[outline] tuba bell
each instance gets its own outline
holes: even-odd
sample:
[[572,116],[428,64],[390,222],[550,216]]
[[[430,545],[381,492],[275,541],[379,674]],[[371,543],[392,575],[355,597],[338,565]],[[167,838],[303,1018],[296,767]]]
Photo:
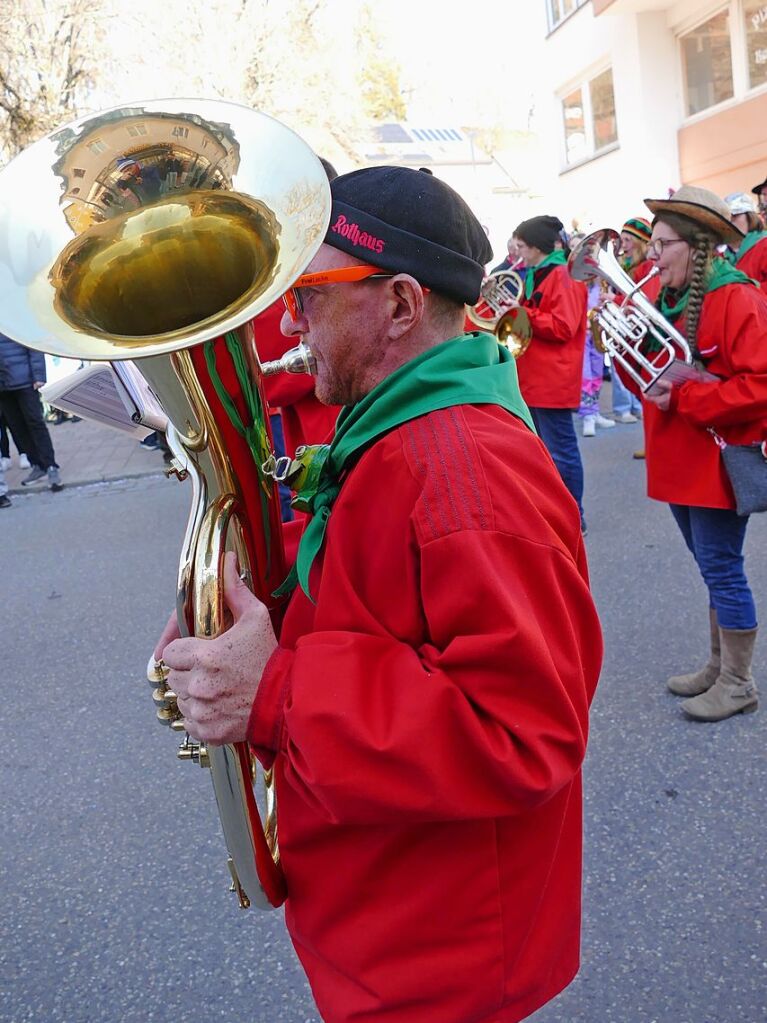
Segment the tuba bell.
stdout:
[[532,338],[532,330],[527,312],[518,304],[524,290],[524,283],[520,274],[512,270],[497,270],[485,277],[481,287],[479,299],[474,306],[467,306],[466,313],[467,317],[474,325],[487,332],[494,334],[500,343],[507,347],[515,358],[520,357],[526,350]]
[[[225,629],[222,574],[225,550],[235,550],[245,580],[278,620],[282,607],[270,596],[286,575],[275,481],[262,467],[274,457],[252,319],[281,296],[306,267],[323,240],[330,216],[330,191],[324,167],[309,147],[283,123],[238,104],[198,100],[165,100],[115,108],[72,122],[26,149],[0,172],[0,331],[34,349],[86,361],[135,360],[167,416],[166,435],[173,457],[169,473],[192,481],[192,504],[179,563],[176,606],[181,636],[215,637]],[[258,765],[246,743],[206,747],[185,736],[178,757],[209,767],[229,857],[232,885],[241,906],[278,906],[286,896],[280,864],[273,790],[269,774],[256,786]],[[163,665],[151,661],[148,672],[159,719],[181,734],[186,733]],[[267,803],[263,823],[257,805]],[[312,364],[305,351],[303,370]]]
[[595,337],[598,332],[601,345],[639,386],[644,393],[650,392],[654,384],[663,376],[674,383],[693,378],[716,378],[697,367],[688,340],[658,310],[642,291],[644,284],[658,274],[657,267],[636,283],[622,267],[616,255],[620,237],[616,230],[600,229],[582,239],[568,257],[568,271],[574,279],[588,283],[595,280],[605,283],[615,292],[625,297],[621,305],[609,300],[593,311],[592,327]]

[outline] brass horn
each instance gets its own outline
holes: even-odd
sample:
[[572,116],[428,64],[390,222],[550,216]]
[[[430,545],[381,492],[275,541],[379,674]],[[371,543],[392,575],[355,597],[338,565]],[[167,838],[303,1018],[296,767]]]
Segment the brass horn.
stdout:
[[695,366],[692,351],[686,338],[669,323],[642,291],[642,286],[659,272],[655,267],[641,281],[635,282],[621,266],[616,255],[620,239],[619,233],[610,229],[600,229],[583,238],[568,257],[568,271],[574,279],[588,283],[596,279],[606,283],[615,292],[625,296],[621,306],[609,300],[593,313],[592,328],[596,325],[601,345],[625,370],[644,392],[648,392],[662,375],[673,382],[707,375]]
[[532,339],[532,331],[527,313],[518,305],[524,291],[524,283],[520,274],[512,270],[496,270],[485,278],[482,284],[479,298],[475,306],[467,306],[466,315],[470,321],[481,329],[495,335],[500,343],[504,344],[516,358],[523,354]]
[[[111,109],[73,122],[27,148],[0,173],[0,330],[31,348],[84,360],[139,360],[141,371],[168,415],[167,439],[174,456],[171,473],[192,479],[193,499],[178,572],[177,609],[181,634],[214,637],[224,629],[222,566],[225,549],[235,549],[244,577],[276,617],[281,610],[270,596],[285,576],[280,515],[274,480],[262,468],[273,455],[252,319],[283,294],[306,267],[323,240],[330,216],[330,192],[324,167],[309,147],[287,127],[263,114],[233,103],[164,99]],[[246,743],[204,747],[186,737],[178,756],[210,768],[236,893],[242,905],[277,906],[284,898],[270,777],[266,777],[267,818],[262,824],[257,807],[256,763]],[[160,720],[185,732],[162,664],[150,663],[149,673]]]

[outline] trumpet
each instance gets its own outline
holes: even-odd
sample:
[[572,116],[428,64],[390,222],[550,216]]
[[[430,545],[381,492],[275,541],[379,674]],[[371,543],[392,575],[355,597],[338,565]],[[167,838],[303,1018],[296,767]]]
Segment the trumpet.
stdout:
[[568,271],[574,279],[585,282],[597,279],[607,284],[612,290],[625,296],[622,306],[609,300],[593,311],[592,328],[597,327],[603,347],[637,384],[647,394],[662,376],[674,383],[693,378],[714,380],[718,378],[696,367],[692,351],[687,340],[656,308],[642,291],[643,285],[659,273],[655,267],[640,282],[635,282],[620,265],[616,255],[620,239],[616,230],[600,229],[585,237],[575,248],[568,259]]
[[470,321],[481,329],[494,334],[500,343],[507,347],[515,358],[520,357],[526,350],[532,338],[532,330],[527,312],[518,304],[524,291],[524,283],[520,274],[512,270],[498,270],[488,275],[483,281],[478,302],[473,306],[467,307],[467,316]]

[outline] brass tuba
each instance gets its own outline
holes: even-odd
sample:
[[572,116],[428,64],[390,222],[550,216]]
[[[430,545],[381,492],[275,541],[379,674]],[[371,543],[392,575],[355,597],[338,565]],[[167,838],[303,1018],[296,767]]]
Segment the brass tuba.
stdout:
[[[172,475],[192,480],[192,507],[183,544],[177,582],[177,612],[181,634],[215,638],[225,627],[221,575],[225,549],[235,549],[244,578],[277,618],[281,609],[270,596],[285,576],[280,515],[274,480],[262,468],[273,456],[252,319],[281,296],[306,267],[323,240],[330,216],[330,193],[325,169],[309,147],[285,125],[245,107],[225,102],[172,100],[147,102],[109,110],[75,121],[27,148],[0,173],[0,330],[31,348],[87,361],[139,360],[141,372],[166,413]],[[206,747],[186,736],[178,755],[210,769],[239,905],[268,908],[284,901],[271,779],[266,775],[265,798],[255,784],[257,764],[246,743]],[[148,668],[160,720],[185,733],[162,663]],[[269,366],[272,372],[292,366],[288,359]],[[268,807],[262,824],[256,795]]]
[[512,270],[496,270],[487,276],[482,283],[479,299],[474,306],[467,306],[466,314],[468,319],[482,330],[494,334],[500,343],[506,346],[515,358],[520,357],[526,350],[532,338],[532,329],[526,311],[518,304],[524,290],[523,280],[520,274]]
[[615,254],[620,240],[617,232],[610,229],[600,229],[583,238],[568,257],[568,271],[574,279],[588,283],[596,279],[607,284],[614,291],[625,296],[621,305],[609,300],[593,311],[592,330],[599,333],[601,345],[623,368],[646,394],[662,375],[672,382],[682,381],[693,377],[712,380],[716,378],[695,366],[693,355],[687,339],[669,323],[642,291],[642,286],[659,272],[655,267],[640,281],[636,283],[622,267]]

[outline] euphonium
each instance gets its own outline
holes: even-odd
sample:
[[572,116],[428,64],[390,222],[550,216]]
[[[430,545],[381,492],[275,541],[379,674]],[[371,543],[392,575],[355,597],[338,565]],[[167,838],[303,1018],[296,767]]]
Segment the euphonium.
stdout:
[[701,370],[695,367],[692,352],[686,338],[670,324],[641,290],[644,284],[659,272],[656,267],[640,281],[636,283],[621,266],[615,254],[619,241],[619,233],[610,229],[601,229],[583,238],[569,256],[567,269],[574,279],[587,282],[597,279],[608,284],[612,290],[625,296],[622,305],[609,301],[595,311],[594,321],[598,326],[603,346],[644,392],[648,392],[661,376],[673,382],[701,375]]
[[482,283],[479,299],[474,306],[467,306],[466,314],[469,320],[481,329],[494,334],[500,343],[505,344],[516,359],[525,352],[532,337],[532,331],[526,311],[518,304],[524,290],[524,284],[521,275],[512,270],[497,270],[487,276]]
[[[178,572],[177,607],[180,634],[214,637],[225,628],[221,574],[225,549],[235,549],[244,578],[276,616],[280,610],[270,595],[284,578],[280,514],[274,481],[262,468],[273,455],[251,320],[279,297],[304,270],[324,238],[330,214],[330,194],[325,169],[307,145],[288,128],[264,114],[230,103],[180,100],[148,102],[109,110],[74,122],[29,147],[0,173],[0,330],[32,348],[84,360],[139,360],[142,373],[167,413],[167,439],[174,456],[170,472],[193,481],[193,499]],[[186,737],[178,756],[210,768],[239,905],[277,906],[284,898],[271,785],[267,776],[265,823],[260,821],[255,790],[256,763],[246,743],[206,747]],[[185,731],[161,663],[149,669],[159,718],[181,733]]]

